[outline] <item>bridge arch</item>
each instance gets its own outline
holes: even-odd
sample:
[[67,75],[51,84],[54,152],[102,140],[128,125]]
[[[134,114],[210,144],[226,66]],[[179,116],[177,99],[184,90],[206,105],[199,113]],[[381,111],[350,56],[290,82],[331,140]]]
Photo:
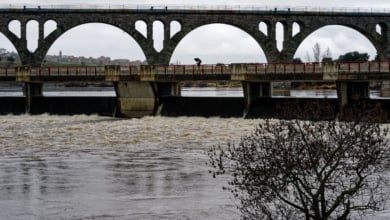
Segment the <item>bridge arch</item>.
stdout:
[[14,63],[9,63],[8,58],[8,56],[12,54],[12,53],[16,53],[19,57],[19,54],[15,46],[7,37],[7,36],[0,32],[0,48],[4,49],[10,54],[4,54],[2,50],[0,53],[0,58],[1,56],[0,62],[0,66],[6,65],[15,64],[15,61],[12,62]]
[[[368,53],[370,55],[370,59],[374,59],[377,54],[378,54],[380,49],[376,39],[371,34],[369,35],[363,31],[359,31],[358,28],[347,25],[325,25],[318,28],[302,38],[295,52],[294,58],[300,58],[304,61],[309,62],[315,61],[312,56],[313,54],[312,50],[314,45],[317,43],[319,44],[321,48],[323,53],[329,48],[333,59],[337,59],[339,56],[348,52],[357,51],[364,53]],[[353,45],[345,45],[345,41],[353,42]],[[299,36],[300,32],[296,35]],[[312,58],[310,61],[310,57]]]
[[[187,27],[183,26],[181,30],[171,37],[174,41],[179,42],[175,46],[170,58],[170,63],[194,64],[194,57],[199,57],[205,63],[222,63],[245,62],[267,62],[266,54],[258,41],[249,33],[244,29],[236,25],[227,23],[217,23],[202,24],[190,29]],[[234,48],[230,46],[233,41]]]
[[9,21],[7,26],[8,30],[18,38],[20,39],[21,37],[21,22],[19,20],[13,19]]
[[[112,24],[97,22],[88,22],[84,23],[78,24],[68,28],[61,32],[61,27],[58,28],[50,33],[46,38],[51,42],[46,54],[58,54],[59,50],[64,51],[68,54],[72,55],[89,56],[95,57],[104,56],[109,56],[115,59],[121,59],[125,58],[131,60],[129,61],[136,60],[145,61],[145,54],[142,48],[133,35],[135,33],[129,33],[119,26]],[[90,45],[90,38],[97,38],[103,41],[100,45]],[[79,52],[80,48],[84,48],[88,54]],[[143,35],[142,34],[137,31],[138,35]],[[71,38],[78,38],[75,40]],[[78,43],[74,46],[76,41]]]

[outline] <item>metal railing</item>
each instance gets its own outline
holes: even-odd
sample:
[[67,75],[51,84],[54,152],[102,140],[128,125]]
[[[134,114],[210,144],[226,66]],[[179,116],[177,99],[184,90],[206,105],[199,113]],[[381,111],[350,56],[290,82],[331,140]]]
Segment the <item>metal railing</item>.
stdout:
[[[216,75],[237,73],[242,74],[321,74],[325,72],[331,72],[356,74],[383,73],[390,73],[390,61],[374,61],[368,62],[313,63],[247,63],[227,65],[223,64],[187,65],[154,65],[146,66],[151,73],[161,75],[179,75],[212,74]],[[105,66],[45,66],[41,67],[30,67],[29,75],[34,76],[57,77],[76,76],[83,77],[98,76],[100,77],[105,76],[106,72]],[[143,74],[141,66],[120,66],[118,70],[119,76],[126,76]],[[0,77],[12,77],[16,76],[16,72],[15,67],[4,67],[0,69]]]
[[200,66],[194,65],[156,65],[155,68],[155,73],[158,74],[174,74],[172,75],[182,74],[186,75],[193,74],[230,74],[231,72],[229,66],[217,64],[218,65],[209,65],[205,64],[207,65],[198,65]]
[[338,7],[294,6],[288,6],[284,5],[282,6],[252,5],[245,4],[241,5],[234,4],[226,5],[206,4],[208,5],[182,4],[158,4],[154,5],[144,4],[119,4],[115,3],[95,4],[84,4],[86,3],[78,4],[16,4],[10,3],[8,4],[0,3],[0,10],[17,9],[35,10],[46,9],[62,9],[75,10],[88,9],[92,10],[94,9],[98,10],[103,9],[124,10],[128,9],[135,10],[189,10],[193,11],[195,10],[199,11],[210,10],[247,11],[251,11],[255,12],[258,11],[262,12],[266,11],[281,12],[320,12],[343,13],[390,13],[390,8],[382,7],[375,8],[353,7]]
[[247,64],[246,69],[246,73],[249,74],[291,74],[304,73],[302,74],[311,73],[323,73],[323,63],[274,63],[268,64],[269,63],[260,64],[256,64]]
[[340,67],[339,68],[339,72],[344,73],[362,73],[381,72],[390,73],[390,61],[384,61],[386,62],[381,61],[383,62],[365,62],[343,63],[339,63]]
[[15,68],[13,67],[2,67],[4,68],[0,68],[0,76],[5,77],[12,77],[16,75],[15,70]]
[[54,76],[52,77],[59,76],[103,76],[105,75],[105,71],[104,66],[48,66],[46,67],[31,67],[31,75],[34,76]]

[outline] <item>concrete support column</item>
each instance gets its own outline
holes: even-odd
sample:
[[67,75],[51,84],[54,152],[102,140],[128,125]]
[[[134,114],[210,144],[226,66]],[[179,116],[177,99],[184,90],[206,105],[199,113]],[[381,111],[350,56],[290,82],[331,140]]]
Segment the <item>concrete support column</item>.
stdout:
[[157,87],[158,97],[169,96],[181,96],[181,90],[180,83],[174,82],[159,82],[155,84],[157,85]]
[[390,97],[390,81],[382,81],[381,84],[381,96],[384,97]]
[[341,107],[345,106],[347,104],[352,100],[367,99],[369,98],[369,82],[351,82],[339,81],[336,83],[337,87],[337,95],[339,100],[340,106]]
[[181,88],[180,83],[174,82],[155,82],[155,84],[157,88],[157,98],[158,96],[157,103],[157,107],[155,113],[155,115],[161,115],[161,112],[163,108],[164,103],[162,98],[172,96],[181,96]]
[[272,93],[272,87],[270,82],[249,82],[243,81],[242,83],[244,96],[245,102],[245,106],[246,110],[249,110],[251,106],[254,101],[255,100],[260,97],[270,97]]
[[43,95],[43,84],[41,83],[37,83],[25,82],[24,85],[23,89],[23,93],[26,98],[26,111],[27,113],[31,111],[30,110],[33,104],[33,100],[38,97],[42,97]]
[[16,81],[19,82],[24,82],[23,93],[26,98],[26,112],[28,113],[30,110],[32,106],[34,98],[43,96],[43,83],[39,82],[32,82],[31,79],[31,68],[28,66],[23,66],[19,67],[15,68],[16,77]]
[[156,110],[157,104],[156,88],[153,83],[149,82],[131,81],[122,81],[118,82],[114,82],[115,89],[117,97],[117,113],[121,116],[133,118],[138,118],[150,115],[154,115]]
[[120,76],[120,66],[116,65],[105,66],[105,75],[106,81],[112,81],[114,85],[117,99],[117,108],[115,114],[126,117],[137,118],[149,115],[154,115],[157,104],[157,99],[156,92],[157,88],[151,82],[137,81],[121,81]]

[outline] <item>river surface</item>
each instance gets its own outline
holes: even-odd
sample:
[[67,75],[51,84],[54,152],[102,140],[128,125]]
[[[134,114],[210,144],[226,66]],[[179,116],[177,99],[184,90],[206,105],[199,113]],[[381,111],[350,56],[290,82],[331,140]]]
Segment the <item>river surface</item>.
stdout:
[[140,119],[119,119],[107,117],[82,115],[70,116],[39,115],[35,116],[23,115],[0,116],[0,193],[1,219],[176,219],[237,219],[238,215],[230,193],[222,190],[222,185],[226,185],[226,179],[221,178],[213,179],[208,172],[206,151],[210,146],[239,140],[240,136],[252,131],[258,120],[231,119],[187,117],[170,118],[158,117],[147,117]]
[[[262,123],[262,119],[178,117],[174,118],[164,117],[146,117],[139,119],[122,119],[92,115],[59,116],[43,114],[44,115],[0,115],[0,219],[15,219],[19,220],[42,219],[208,219],[239,219],[239,214],[235,207],[237,203],[228,191],[223,191],[221,187],[227,184],[227,179],[222,177],[212,178],[208,171],[206,150],[211,146],[230,142],[238,142],[241,136],[250,133],[258,123]],[[378,220],[390,219],[390,208],[369,219]],[[234,96],[235,92],[226,92],[230,96]],[[216,94],[217,90],[210,93]]]

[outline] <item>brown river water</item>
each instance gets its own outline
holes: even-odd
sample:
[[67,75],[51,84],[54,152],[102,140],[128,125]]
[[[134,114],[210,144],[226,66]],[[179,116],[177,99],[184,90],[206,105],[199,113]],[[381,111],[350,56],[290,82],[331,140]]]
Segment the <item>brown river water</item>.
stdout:
[[241,135],[251,132],[259,120],[183,117],[176,118],[150,117],[139,119],[119,119],[107,117],[79,115],[75,116],[23,115],[0,116],[0,219],[235,219],[239,218],[234,202],[229,192],[222,190],[222,185],[226,185],[226,179],[218,178],[214,180],[208,172],[206,151],[210,146],[231,141],[238,141]]
[[[208,159],[206,152],[208,148],[219,143],[238,142],[241,136],[250,133],[261,120],[252,120],[236,118],[166,117],[145,117],[141,119],[119,119],[92,115],[60,116],[43,114],[34,116],[26,115],[5,115],[0,117],[0,219],[18,219],[22,220],[39,219],[240,219],[239,214],[236,208],[236,202],[228,191],[223,191],[222,186],[227,184],[227,179],[219,177],[214,180],[208,172],[209,168],[206,164]],[[390,219],[390,211],[383,211],[372,219]]]

